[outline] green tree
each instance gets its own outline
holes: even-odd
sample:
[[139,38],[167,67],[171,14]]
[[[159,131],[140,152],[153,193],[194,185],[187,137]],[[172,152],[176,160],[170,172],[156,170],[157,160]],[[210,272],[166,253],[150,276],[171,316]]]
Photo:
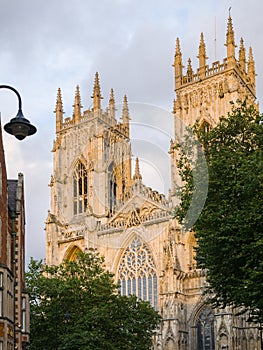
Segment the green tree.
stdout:
[[[226,117],[221,117],[217,126],[209,131],[204,132],[195,125],[192,129],[195,139],[188,137],[184,145],[177,145],[181,156],[178,165],[183,182],[181,190],[181,203],[177,209],[176,216],[186,227],[194,231],[198,240],[197,257],[198,266],[208,270],[207,277],[209,284],[208,292],[213,295],[212,302],[217,306],[233,305],[244,310],[249,310],[255,321],[263,322],[263,179],[263,118],[254,106],[249,106],[244,102],[239,102]],[[207,198],[201,213],[193,225],[188,224],[193,221],[189,211],[191,200],[202,194],[202,190],[196,195],[197,189],[204,189],[203,164],[200,160],[200,149],[204,151],[207,164],[209,177]],[[198,143],[202,146],[197,147],[194,159],[188,157]],[[193,171],[199,175],[194,182]]]
[[148,350],[151,346],[152,332],[158,325],[160,317],[148,302],[139,300],[134,296],[120,296],[117,291],[117,287],[113,281],[113,275],[103,269],[103,259],[96,253],[80,253],[76,261],[65,261],[57,266],[45,266],[42,261],[31,260],[26,277],[27,289],[30,295],[31,315],[31,339],[30,350],[56,350],[72,350],[127,349]]

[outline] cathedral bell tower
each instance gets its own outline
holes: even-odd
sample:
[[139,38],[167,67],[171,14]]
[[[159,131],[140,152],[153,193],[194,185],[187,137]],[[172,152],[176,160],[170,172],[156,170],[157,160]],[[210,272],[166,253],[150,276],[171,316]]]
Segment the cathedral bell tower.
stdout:
[[175,88],[176,97],[174,101],[173,110],[174,115],[175,139],[171,144],[170,152],[172,165],[172,184],[174,184],[173,193],[175,190],[175,185],[180,181],[176,169],[176,163],[177,155],[174,146],[178,141],[182,135],[182,129],[186,126],[199,122],[200,127],[209,128],[215,126],[221,116],[226,116],[232,110],[232,104],[239,100],[247,99],[249,104],[254,104],[256,100],[255,71],[255,65],[253,57],[252,48],[249,48],[249,53],[247,59],[243,38],[240,39],[239,54],[236,58],[236,45],[232,19],[229,13],[226,37],[226,57],[222,62],[216,61],[209,66],[207,62],[206,46],[203,32],[201,33],[197,59],[198,57],[198,67],[195,73],[192,67],[192,63],[189,57],[185,72],[183,72],[183,65],[182,54],[180,46],[179,38],[176,39],[176,47],[173,68],[174,66]]
[[[55,112],[56,116],[56,138],[52,149],[54,169],[50,184],[51,192],[51,206],[46,223],[47,245],[47,263],[59,263],[64,257],[64,252],[61,246],[65,237],[71,237],[78,240],[83,249],[87,248],[84,242],[89,242],[92,248],[96,247],[93,234],[95,223],[98,219],[102,223],[114,214],[117,208],[123,203],[126,192],[131,182],[131,149],[129,136],[130,132],[128,103],[126,95],[124,98],[122,115],[120,123],[116,120],[116,111],[114,93],[112,89],[110,93],[109,105],[104,111],[101,106],[102,98],[98,73],[96,72],[92,97],[93,101],[93,107],[82,112],[80,92],[79,85],[76,89],[72,117],[64,118],[61,88],[58,89]],[[90,235],[84,239],[83,235]]]

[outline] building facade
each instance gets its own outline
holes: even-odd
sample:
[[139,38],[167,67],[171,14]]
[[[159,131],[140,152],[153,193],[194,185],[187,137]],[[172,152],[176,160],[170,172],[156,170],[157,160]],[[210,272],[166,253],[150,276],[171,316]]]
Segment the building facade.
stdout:
[[5,161],[2,138],[2,134],[0,134],[0,350],[26,349],[29,342],[29,305],[28,296],[25,292],[24,278],[25,268],[25,257],[24,253],[25,243],[25,223],[24,202],[23,175],[19,174],[17,180],[7,180]]
[[189,59],[185,73],[179,41],[177,38],[174,62],[175,90],[176,94],[173,111],[175,123],[174,140],[167,146],[171,159],[171,189],[169,198],[145,185],[142,179],[138,157],[132,172],[132,156],[130,136],[130,119],[127,99],[124,95],[121,121],[117,121],[114,93],[111,89],[108,107],[103,110],[101,104],[102,98],[98,74],[96,73],[92,97],[93,103],[92,108],[82,112],[82,108],[79,88],[77,85],[72,117],[64,118],[61,90],[58,90],[56,106],[56,137],[53,147],[53,172],[49,186],[51,191],[51,205],[46,222],[46,260],[48,264],[59,264],[64,259],[75,259],[77,252],[91,249],[99,251],[104,257],[107,268],[114,273],[123,295],[136,294],[140,299],[149,300],[162,316],[162,322],[159,330],[154,334],[154,349],[203,350],[236,349],[260,349],[260,336],[257,329],[242,316],[236,317],[232,309],[218,310],[211,309],[207,304],[202,293],[206,283],[205,272],[196,267],[194,256],[194,249],[196,242],[193,232],[185,232],[173,217],[173,209],[176,202],[176,186],[179,182],[176,167],[177,154],[174,146],[180,133],[178,120],[189,126],[199,120],[200,127],[213,127],[218,121],[220,116],[230,111],[232,101],[247,98],[250,103],[255,103],[255,67],[251,48],[247,60],[243,40],[241,38],[238,58],[235,52],[236,47],[231,17],[228,18],[226,40],[227,56],[222,63],[214,62],[210,68],[207,63],[206,48],[202,33],[199,48],[199,68],[194,73]]

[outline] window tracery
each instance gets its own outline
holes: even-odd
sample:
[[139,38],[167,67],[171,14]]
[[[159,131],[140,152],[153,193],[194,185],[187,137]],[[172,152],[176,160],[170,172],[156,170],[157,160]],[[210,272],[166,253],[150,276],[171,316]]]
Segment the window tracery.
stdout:
[[120,263],[118,272],[120,288],[122,295],[129,295],[134,294],[140,299],[149,301],[153,307],[158,308],[158,298],[157,300],[158,290],[156,270],[152,254],[147,246],[136,236],[126,250],[122,258]]
[[214,315],[209,307],[207,307],[203,309],[198,318],[197,325],[198,346],[198,350],[215,350],[214,329]]
[[211,130],[211,126],[208,122],[204,120],[201,124],[199,128],[199,132],[202,133],[206,133],[210,131]]
[[87,208],[88,188],[88,178],[87,171],[82,162],[78,162],[78,163],[74,171],[73,178],[73,201],[74,201],[73,205],[74,215],[81,214],[85,212]]

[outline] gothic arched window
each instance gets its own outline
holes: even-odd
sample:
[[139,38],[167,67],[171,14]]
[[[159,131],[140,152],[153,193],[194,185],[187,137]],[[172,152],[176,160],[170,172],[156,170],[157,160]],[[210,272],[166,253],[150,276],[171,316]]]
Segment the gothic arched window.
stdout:
[[74,215],[80,214],[85,212],[87,208],[88,186],[88,178],[87,171],[83,164],[79,161],[74,171],[73,178],[73,205]]
[[215,350],[214,329],[214,314],[213,314],[211,309],[207,307],[203,309],[198,318],[197,325],[198,346],[198,350]]
[[116,174],[114,170],[114,166],[113,163],[112,163],[109,168],[109,207],[110,213],[112,213],[116,210],[115,209],[117,202],[117,185]]
[[211,126],[208,122],[204,120],[201,124],[199,128],[199,132],[202,133],[206,133],[210,131],[211,130]]
[[152,254],[146,245],[136,236],[131,243],[127,248],[122,258],[119,266],[118,275],[121,293],[123,295],[129,295],[134,294],[140,299],[149,301],[153,307],[158,308],[158,290],[156,270]]

